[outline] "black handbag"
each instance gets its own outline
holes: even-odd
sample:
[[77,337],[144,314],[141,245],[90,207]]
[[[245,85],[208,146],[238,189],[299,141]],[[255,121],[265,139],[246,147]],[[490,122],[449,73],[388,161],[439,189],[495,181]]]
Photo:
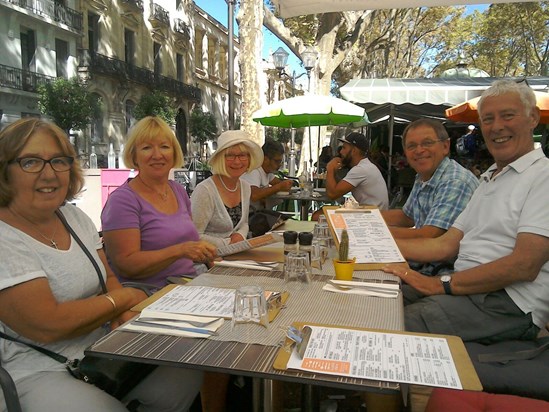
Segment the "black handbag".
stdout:
[[[71,360],[60,354],[40,346],[29,343],[8,335],[0,331],[0,337],[23,344],[36,350],[61,363],[65,364],[68,371],[76,378],[96,386],[118,399],[122,398],[132,389],[156,368],[156,365],[147,364],[104,358],[86,356],[82,359]],[[75,240],[85,253],[92,263],[98,275],[103,293],[107,293],[107,289],[99,267],[91,254],[70,226],[61,212],[58,210],[56,214]]]

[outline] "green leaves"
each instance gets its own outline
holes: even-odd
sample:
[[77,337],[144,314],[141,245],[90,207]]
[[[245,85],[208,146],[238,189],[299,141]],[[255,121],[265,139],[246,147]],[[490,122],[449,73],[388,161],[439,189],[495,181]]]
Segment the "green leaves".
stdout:
[[83,130],[90,124],[91,120],[101,115],[101,102],[100,98],[89,91],[86,85],[77,78],[66,79],[61,77],[52,82],[40,85],[38,89],[39,101],[38,101],[40,112],[52,118],[59,127],[68,132],[70,129]]
[[200,105],[196,105],[190,116],[190,132],[194,142],[202,145],[216,137],[218,133],[217,123],[214,115],[208,112],[204,114]]
[[134,117],[138,120],[148,116],[156,116],[162,119],[170,125],[174,124],[176,115],[176,110],[172,107],[172,103],[169,97],[165,94],[156,90],[149,94],[143,95],[137,104],[134,110]]

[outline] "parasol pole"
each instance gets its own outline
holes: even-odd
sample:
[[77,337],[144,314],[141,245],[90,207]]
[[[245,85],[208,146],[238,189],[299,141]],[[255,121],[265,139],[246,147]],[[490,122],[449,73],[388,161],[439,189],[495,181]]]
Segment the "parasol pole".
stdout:
[[309,130],[309,153],[310,157],[309,162],[310,166],[309,169],[312,176],[313,165],[312,150],[312,143],[311,130],[311,126],[309,121],[308,132]]
[[294,177],[295,177],[295,161],[296,157],[295,144],[295,128],[293,128],[290,124],[291,130],[291,140],[290,144],[289,165],[289,176]]

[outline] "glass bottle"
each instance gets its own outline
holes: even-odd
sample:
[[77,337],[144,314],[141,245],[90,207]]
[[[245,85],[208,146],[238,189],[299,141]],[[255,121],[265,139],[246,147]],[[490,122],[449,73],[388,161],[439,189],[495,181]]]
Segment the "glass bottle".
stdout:
[[93,145],[91,148],[91,153],[89,157],[89,168],[92,169],[97,169],[98,167],[98,161],[97,156],[95,152],[95,148]]
[[108,168],[111,169],[115,169],[116,167],[116,155],[113,147],[113,143],[110,143],[110,145],[108,155]]
[[118,168],[121,169],[125,169],[127,168],[124,162],[124,144],[121,144],[120,147],[118,154]]

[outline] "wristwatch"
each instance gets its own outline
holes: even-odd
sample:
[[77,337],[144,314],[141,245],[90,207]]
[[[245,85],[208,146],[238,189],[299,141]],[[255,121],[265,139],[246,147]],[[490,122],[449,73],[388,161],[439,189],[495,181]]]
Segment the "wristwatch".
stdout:
[[443,286],[444,290],[447,295],[452,295],[452,291],[450,283],[451,283],[451,279],[452,279],[450,275],[444,275],[440,277],[440,280]]

